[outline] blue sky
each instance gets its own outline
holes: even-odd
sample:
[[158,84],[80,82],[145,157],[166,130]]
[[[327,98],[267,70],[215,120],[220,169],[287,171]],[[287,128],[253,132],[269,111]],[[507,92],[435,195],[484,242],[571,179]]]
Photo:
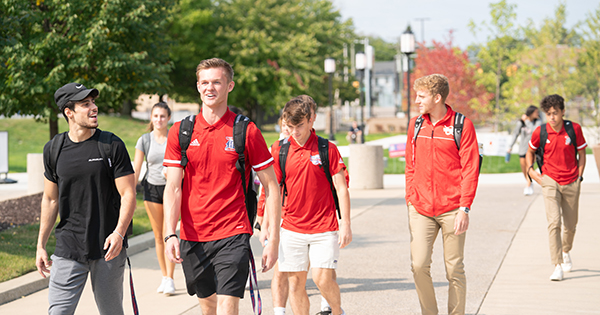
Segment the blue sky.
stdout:
[[[396,42],[398,37],[410,23],[418,41],[422,41],[422,31],[421,22],[415,19],[420,18],[429,18],[424,24],[424,39],[429,43],[434,39],[440,41],[446,38],[450,29],[454,30],[454,44],[464,49],[472,43],[482,43],[486,41],[487,33],[478,33],[476,38],[468,28],[468,23],[472,18],[478,25],[482,21],[490,21],[490,11],[489,4],[499,1],[478,0],[456,0],[450,1],[434,0],[332,0],[335,7],[339,9],[344,20],[352,17],[358,34],[379,36],[389,42]],[[525,26],[529,19],[533,20],[538,26],[544,18],[553,17],[555,9],[560,2],[559,0],[532,0],[512,1],[508,0],[509,4],[517,4],[517,24]],[[586,18],[587,14],[599,8],[600,2],[592,0],[566,0],[567,18],[567,26],[571,27]]]

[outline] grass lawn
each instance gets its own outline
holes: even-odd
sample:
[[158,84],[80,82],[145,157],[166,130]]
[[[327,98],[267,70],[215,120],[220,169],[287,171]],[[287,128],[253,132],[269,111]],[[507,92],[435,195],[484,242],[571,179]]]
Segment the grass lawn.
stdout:
[[[21,226],[0,232],[0,283],[25,274],[32,271],[36,270],[35,262],[37,241],[39,229],[39,223]],[[133,235],[139,235],[151,230],[150,223],[143,204],[143,195],[137,194],[137,205],[133,220]],[[52,231],[46,248],[49,256],[54,252],[56,240]]]

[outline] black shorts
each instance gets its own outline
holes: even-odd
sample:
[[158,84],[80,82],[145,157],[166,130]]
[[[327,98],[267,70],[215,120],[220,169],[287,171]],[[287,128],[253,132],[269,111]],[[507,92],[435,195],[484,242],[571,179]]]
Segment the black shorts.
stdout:
[[164,195],[165,185],[153,185],[147,182],[145,182],[144,187],[144,201],[152,202],[154,203],[163,204],[163,199]]
[[519,155],[520,158],[526,158],[526,155]]
[[198,298],[205,298],[210,296],[215,293],[219,295],[228,295],[243,298],[245,290],[245,285],[248,278],[250,253],[249,234],[240,234],[225,239],[207,242],[195,242],[182,240],[180,244],[181,258],[183,259],[182,266],[186,280],[187,291],[189,295],[197,295]]

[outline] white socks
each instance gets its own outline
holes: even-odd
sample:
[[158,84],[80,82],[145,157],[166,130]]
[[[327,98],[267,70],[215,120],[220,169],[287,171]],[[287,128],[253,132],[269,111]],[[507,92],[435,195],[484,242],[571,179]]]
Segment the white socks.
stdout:
[[285,315],[286,308],[284,307],[275,307],[274,310],[274,315]]
[[331,308],[326,299],[322,296],[321,297],[321,311],[331,311]]

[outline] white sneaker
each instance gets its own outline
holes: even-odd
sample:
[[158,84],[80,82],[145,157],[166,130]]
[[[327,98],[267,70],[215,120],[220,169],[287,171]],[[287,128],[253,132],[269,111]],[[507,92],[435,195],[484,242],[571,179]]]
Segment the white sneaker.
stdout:
[[525,187],[524,191],[524,195],[527,196],[528,196],[532,195],[534,191],[533,190],[533,186],[529,186]]
[[559,264],[560,265],[556,265],[556,267],[553,273],[550,277],[550,280],[555,281],[561,281],[563,278],[563,271],[561,265]]
[[163,293],[166,281],[166,278],[168,277],[162,277],[161,283],[157,289],[157,293]]
[[561,265],[562,268],[564,272],[570,272],[572,269],[572,261],[569,253],[564,253],[563,251],[563,262]]
[[163,293],[167,296],[169,296],[175,293],[174,281],[172,278],[166,277]]

